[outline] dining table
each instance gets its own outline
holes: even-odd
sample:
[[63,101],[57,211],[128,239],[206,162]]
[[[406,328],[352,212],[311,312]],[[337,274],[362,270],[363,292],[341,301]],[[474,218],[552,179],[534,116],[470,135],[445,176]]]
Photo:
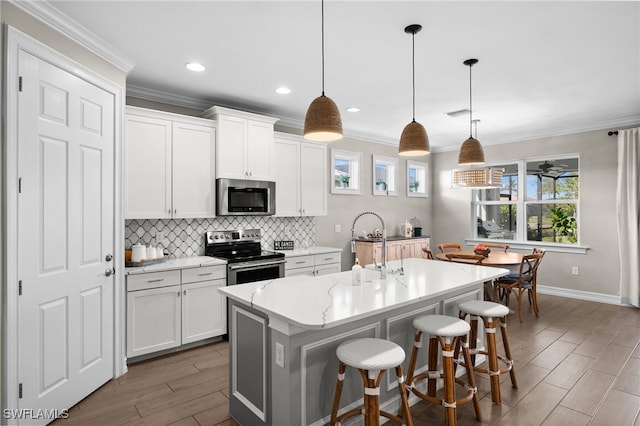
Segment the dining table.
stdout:
[[[522,261],[524,254],[520,253],[499,251],[490,251],[488,255],[481,263],[484,266],[504,267],[515,273],[519,272],[515,266],[519,265]],[[464,263],[476,263],[476,261],[471,259],[456,259],[455,262]],[[445,253],[436,254],[436,258],[440,260],[448,261]],[[475,251],[461,251],[462,254],[474,255]]]

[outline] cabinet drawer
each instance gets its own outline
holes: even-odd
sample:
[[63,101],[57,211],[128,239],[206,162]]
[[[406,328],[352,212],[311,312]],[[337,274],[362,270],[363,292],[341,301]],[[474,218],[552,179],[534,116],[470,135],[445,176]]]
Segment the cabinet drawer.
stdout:
[[334,253],[316,254],[315,257],[315,265],[323,265],[333,263],[340,263],[341,261],[341,254],[340,252],[336,252]]
[[296,268],[310,267],[314,267],[314,255],[307,255],[305,256],[299,256],[293,257],[286,259],[285,270],[288,270]]
[[216,265],[214,266],[209,266],[197,268],[182,269],[182,283],[184,284],[188,283],[212,280],[217,279],[226,279],[226,265]]
[[180,274],[180,270],[172,270],[170,271],[152,272],[140,274],[128,275],[127,278],[127,291],[132,291],[178,285],[181,283]]

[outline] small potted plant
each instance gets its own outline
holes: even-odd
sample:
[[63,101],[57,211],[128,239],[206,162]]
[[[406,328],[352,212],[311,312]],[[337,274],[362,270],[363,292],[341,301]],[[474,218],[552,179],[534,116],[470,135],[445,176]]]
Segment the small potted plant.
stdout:
[[474,253],[478,255],[481,255],[487,258],[490,252],[490,248],[481,244],[479,244],[474,247]]
[[376,182],[376,191],[384,191],[387,189],[387,185],[384,179],[377,179]]
[[349,186],[349,184],[350,176],[345,174],[346,175],[341,175],[339,178],[341,185],[342,188],[348,188]]
[[412,180],[409,184],[409,188],[410,192],[417,192],[419,185],[419,181],[415,180]]

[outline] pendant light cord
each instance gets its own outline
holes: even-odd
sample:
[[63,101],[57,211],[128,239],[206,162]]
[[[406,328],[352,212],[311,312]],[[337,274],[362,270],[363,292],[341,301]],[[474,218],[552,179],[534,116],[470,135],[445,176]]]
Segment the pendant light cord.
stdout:
[[322,51],[322,96],[326,95],[324,90],[325,86],[325,54],[324,49],[325,51],[324,42],[324,0],[322,0],[321,5],[321,18],[322,22],[321,27],[321,35],[322,43],[321,41]]
[[412,106],[413,110],[412,111],[413,120],[415,123],[415,30],[412,34],[412,83],[413,99]]
[[471,70],[473,65],[471,62],[469,65],[469,82],[470,80],[469,87],[469,101],[470,121],[470,138],[472,138],[472,125],[473,121],[472,116],[472,80],[471,76],[472,72]]

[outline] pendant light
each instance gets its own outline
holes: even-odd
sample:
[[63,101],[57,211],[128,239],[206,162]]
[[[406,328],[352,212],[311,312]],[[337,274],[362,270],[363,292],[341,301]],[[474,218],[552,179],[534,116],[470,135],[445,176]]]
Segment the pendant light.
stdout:
[[426,130],[423,125],[415,120],[415,34],[421,30],[422,26],[418,24],[412,24],[404,28],[405,33],[412,34],[412,67],[413,109],[413,117],[412,122],[405,126],[401,135],[399,146],[399,155],[406,156],[418,156],[425,155],[430,153],[429,142]]
[[[502,179],[504,171],[502,168],[490,167],[483,167],[479,168],[475,168],[452,170],[451,181],[452,188],[490,189],[501,188],[502,184]],[[474,119],[472,122],[474,126],[475,139],[477,140],[477,124],[480,120]]]
[[463,62],[463,64],[469,66],[469,106],[470,128],[470,134],[468,139],[464,141],[459,152],[458,163],[460,165],[471,165],[484,164],[485,161],[483,149],[479,141],[472,136],[472,125],[473,121],[472,116],[472,85],[471,72],[472,66],[478,63],[478,59],[468,59]]
[[324,70],[324,0],[322,0],[322,94],[313,100],[308,109],[306,114],[304,126],[304,138],[309,140],[329,142],[341,139],[343,135],[341,116],[338,108],[334,101],[325,95],[324,88],[324,81],[325,77]]

